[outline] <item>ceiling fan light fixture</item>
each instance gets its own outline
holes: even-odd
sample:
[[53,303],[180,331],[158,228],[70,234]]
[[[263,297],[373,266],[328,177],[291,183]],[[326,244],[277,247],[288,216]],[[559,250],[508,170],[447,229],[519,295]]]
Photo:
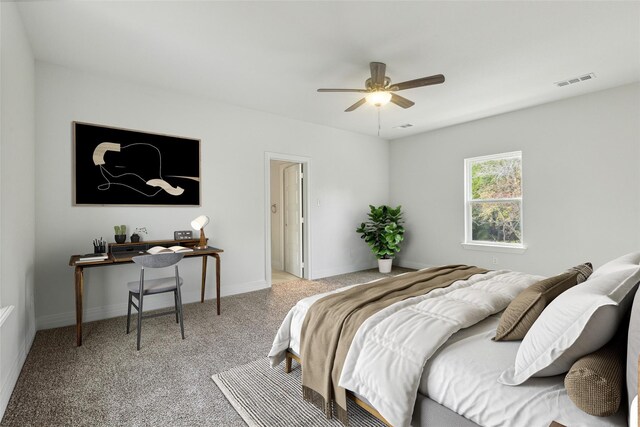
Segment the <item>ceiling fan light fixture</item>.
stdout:
[[368,103],[374,106],[379,107],[386,105],[391,100],[392,96],[391,92],[383,91],[375,91],[370,93],[365,97],[367,102]]
[[365,89],[339,89],[321,88],[316,91],[321,92],[351,92],[364,94],[365,97],[360,99],[355,103],[347,108],[344,112],[352,112],[361,106],[366,103],[370,104],[376,107],[381,107],[390,102],[404,109],[410,108],[416,103],[395,93],[403,90],[445,83],[445,79],[444,75],[440,74],[392,84],[390,78],[385,75],[386,71],[386,64],[379,62],[370,62],[371,77],[365,80]]

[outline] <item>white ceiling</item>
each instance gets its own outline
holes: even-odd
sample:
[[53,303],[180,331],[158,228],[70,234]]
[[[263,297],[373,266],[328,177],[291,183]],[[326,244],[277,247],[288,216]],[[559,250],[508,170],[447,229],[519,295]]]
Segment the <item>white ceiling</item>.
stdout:
[[[125,1],[117,2],[83,1],[69,2],[35,1],[19,5],[36,58],[44,61],[191,94],[288,117],[375,136],[378,126],[376,108],[366,105],[349,114],[342,111],[360,98],[356,93],[316,93],[319,87],[361,88],[369,74],[369,61],[385,62],[392,81],[397,82],[440,73],[446,76],[445,84],[402,91],[402,95],[417,103],[407,111],[391,104],[381,109],[381,138],[393,139],[445,126],[633,82],[640,81],[640,2],[543,1],[533,2],[454,1],[436,2],[289,2]],[[559,88],[552,83],[591,72],[596,73],[597,79]],[[410,129],[392,129],[404,123],[414,124]]]

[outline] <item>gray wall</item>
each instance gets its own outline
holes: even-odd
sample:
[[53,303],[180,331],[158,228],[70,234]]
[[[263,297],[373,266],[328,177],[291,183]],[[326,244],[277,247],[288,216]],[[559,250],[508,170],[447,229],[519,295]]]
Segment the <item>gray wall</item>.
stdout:
[[15,2],[0,2],[1,24],[1,70],[0,151],[0,307],[13,306],[14,308],[0,329],[0,415],[1,419],[35,334],[34,293],[35,221],[34,155],[35,133],[34,117],[35,113],[34,90],[34,60]]
[[[73,269],[68,266],[69,254],[91,252],[91,239],[101,236],[113,241],[113,224],[126,224],[129,230],[144,226],[149,230],[148,240],[172,238],[174,230],[189,229],[190,220],[203,213],[212,218],[205,231],[212,245],[222,247],[222,295],[245,292],[266,287],[265,266],[267,212],[265,206],[265,151],[310,158],[310,187],[311,277],[316,278],[371,267],[376,262],[353,229],[360,222],[369,203],[385,203],[388,198],[388,141],[219,103],[209,99],[183,95],[153,87],[134,84],[45,63],[36,62],[36,120],[37,128],[36,177],[37,235],[36,306],[39,329],[74,324]],[[201,139],[202,206],[198,208],[134,207],[73,207],[71,194],[72,126],[73,120]],[[125,283],[138,277],[134,265],[110,267],[85,271],[85,320],[92,320],[124,314],[126,309]],[[200,260],[185,260],[181,272],[185,277],[184,302],[199,301]],[[149,305],[172,305],[171,298],[149,300]],[[213,298],[215,294],[210,271],[206,298]]]
[[[446,128],[392,142],[390,150],[390,194],[392,204],[402,204],[406,212],[407,228],[406,243],[400,257],[401,264],[414,267],[450,263],[467,263],[493,268],[503,268],[550,275],[561,271],[576,263],[590,261],[598,265],[614,257],[640,248],[640,84],[633,84]],[[524,239],[528,249],[522,254],[466,250],[460,244],[464,238],[463,199],[463,162],[464,158],[521,150],[523,158],[524,224]]]

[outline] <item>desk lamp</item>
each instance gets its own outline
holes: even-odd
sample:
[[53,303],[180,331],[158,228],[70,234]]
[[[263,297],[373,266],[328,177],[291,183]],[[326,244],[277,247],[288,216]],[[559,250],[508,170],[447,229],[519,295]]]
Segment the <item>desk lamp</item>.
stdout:
[[206,215],[202,215],[194,219],[191,223],[191,227],[195,230],[200,230],[200,239],[198,245],[193,248],[197,249],[207,249],[207,244],[204,231],[204,227],[209,223],[209,217],[205,216]]

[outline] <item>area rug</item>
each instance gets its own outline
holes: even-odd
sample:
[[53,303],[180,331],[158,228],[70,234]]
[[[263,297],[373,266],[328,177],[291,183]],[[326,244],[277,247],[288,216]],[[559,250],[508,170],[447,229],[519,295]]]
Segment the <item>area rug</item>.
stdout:
[[[301,368],[294,362],[294,370],[288,374],[284,373],[283,365],[272,369],[266,357],[212,376],[213,380],[239,414],[250,427],[306,426],[313,427],[344,427],[337,419],[327,420],[324,415],[318,408],[302,399],[301,380]],[[351,427],[384,427],[384,424],[349,400],[348,407]]]

